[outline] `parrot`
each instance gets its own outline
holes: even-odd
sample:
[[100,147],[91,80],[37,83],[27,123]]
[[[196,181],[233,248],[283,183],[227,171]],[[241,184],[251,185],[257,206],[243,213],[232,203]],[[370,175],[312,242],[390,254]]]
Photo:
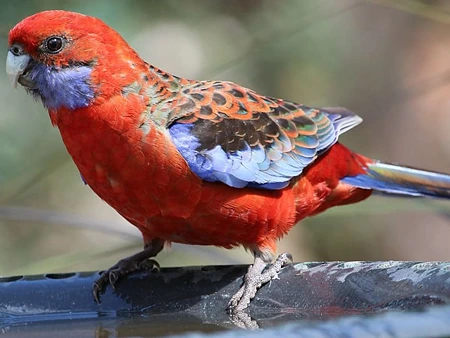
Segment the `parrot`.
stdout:
[[302,219],[319,214],[332,207],[359,202],[369,197],[373,191],[385,194],[450,199],[450,175],[387,163],[360,155],[338,142],[338,137],[361,123],[362,119],[350,110],[341,107],[317,108],[261,94],[232,82],[224,81],[193,80],[176,76],[144,61],[119,33],[98,18],[78,13],[60,10],[38,12],[22,20],[9,32],[6,71],[14,88],[19,84],[48,110],[51,124],[58,128],[68,153],[77,167],[84,181],[95,193],[142,233],[144,246],[142,251],[123,259],[99,276],[92,289],[94,299],[98,302],[108,286],[115,287],[119,280],[136,271],[160,269],[154,258],[171,242],[195,245],[217,246],[228,249],[242,245],[255,258],[247,271],[240,288],[230,299],[227,309],[232,313],[243,311],[248,307],[260,287],[274,279],[282,268],[292,262],[292,257],[286,253],[276,257],[277,241]]

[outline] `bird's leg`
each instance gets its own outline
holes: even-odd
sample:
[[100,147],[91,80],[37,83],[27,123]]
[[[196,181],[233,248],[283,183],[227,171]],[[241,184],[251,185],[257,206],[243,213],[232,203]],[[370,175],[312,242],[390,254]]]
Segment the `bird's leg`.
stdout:
[[163,248],[165,242],[161,239],[157,238],[146,244],[145,243],[144,250],[121,260],[109,269],[103,272],[99,278],[94,283],[92,291],[94,298],[97,303],[100,303],[100,296],[105,290],[108,284],[114,289],[116,284],[119,279],[131,273],[146,270],[155,270],[159,271],[160,268],[158,263],[154,260],[149,258],[156,256]]
[[231,299],[228,305],[228,309],[230,313],[234,314],[246,309],[250,302],[255,296],[258,289],[264,284],[277,277],[280,270],[286,265],[292,263],[292,256],[288,253],[282,253],[273,264],[269,265],[264,260],[261,254],[255,254],[254,264],[250,266],[244,278],[244,284],[234,296]]

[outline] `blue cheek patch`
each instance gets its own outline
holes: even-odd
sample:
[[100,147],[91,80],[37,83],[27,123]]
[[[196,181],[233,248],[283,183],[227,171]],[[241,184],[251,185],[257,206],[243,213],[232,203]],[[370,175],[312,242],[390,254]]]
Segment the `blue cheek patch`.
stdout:
[[63,107],[74,109],[80,108],[88,106],[94,97],[94,92],[90,84],[90,77],[92,68],[87,66],[80,66],[63,68],[61,69],[40,64],[36,64],[32,69],[30,73],[30,77],[37,85],[37,89],[28,89],[32,94],[41,98],[44,105],[49,109],[57,109]]

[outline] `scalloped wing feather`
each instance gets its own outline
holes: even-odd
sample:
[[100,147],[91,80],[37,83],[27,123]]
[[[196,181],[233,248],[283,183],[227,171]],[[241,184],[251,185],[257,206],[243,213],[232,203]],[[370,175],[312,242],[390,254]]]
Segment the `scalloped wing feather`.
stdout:
[[218,181],[237,188],[242,188],[247,186],[273,190],[285,188],[292,178],[300,175],[304,169],[336,142],[340,134],[354,127],[362,121],[360,117],[343,108],[330,108],[318,109],[274,98],[261,96],[250,90],[229,82],[200,82],[183,88],[178,99],[182,104],[177,105],[169,114],[167,128],[174,143],[189,165],[192,171],[205,181],[212,182]]

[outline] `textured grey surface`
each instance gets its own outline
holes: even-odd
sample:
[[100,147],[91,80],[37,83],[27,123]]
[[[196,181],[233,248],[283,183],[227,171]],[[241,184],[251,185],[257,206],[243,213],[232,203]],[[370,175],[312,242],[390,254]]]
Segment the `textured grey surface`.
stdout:
[[[238,290],[248,266],[212,266],[162,269],[160,273],[144,273],[132,275],[120,282],[114,291],[110,287],[102,297],[102,304],[93,302],[91,287],[98,273],[50,274],[43,276],[7,277],[0,279],[0,329],[5,333],[21,335],[42,332],[48,337],[59,336],[64,328],[75,327],[80,337],[84,336],[79,330],[88,332],[106,330],[114,336],[141,328],[151,336],[162,332],[174,334],[191,330],[206,331],[215,331],[233,327],[236,322],[231,320],[225,311],[226,305],[232,294]],[[310,331],[321,326],[316,321],[332,320],[338,317],[362,314],[374,314],[396,310],[417,310],[433,305],[450,304],[450,263],[440,262],[354,262],[298,263],[284,268],[277,279],[265,285],[251,304],[248,313],[254,323],[263,329],[294,321]],[[345,322],[330,322],[342,327],[366,325],[363,318],[356,317]],[[377,322],[367,322],[367,325],[382,325],[382,320]]]

